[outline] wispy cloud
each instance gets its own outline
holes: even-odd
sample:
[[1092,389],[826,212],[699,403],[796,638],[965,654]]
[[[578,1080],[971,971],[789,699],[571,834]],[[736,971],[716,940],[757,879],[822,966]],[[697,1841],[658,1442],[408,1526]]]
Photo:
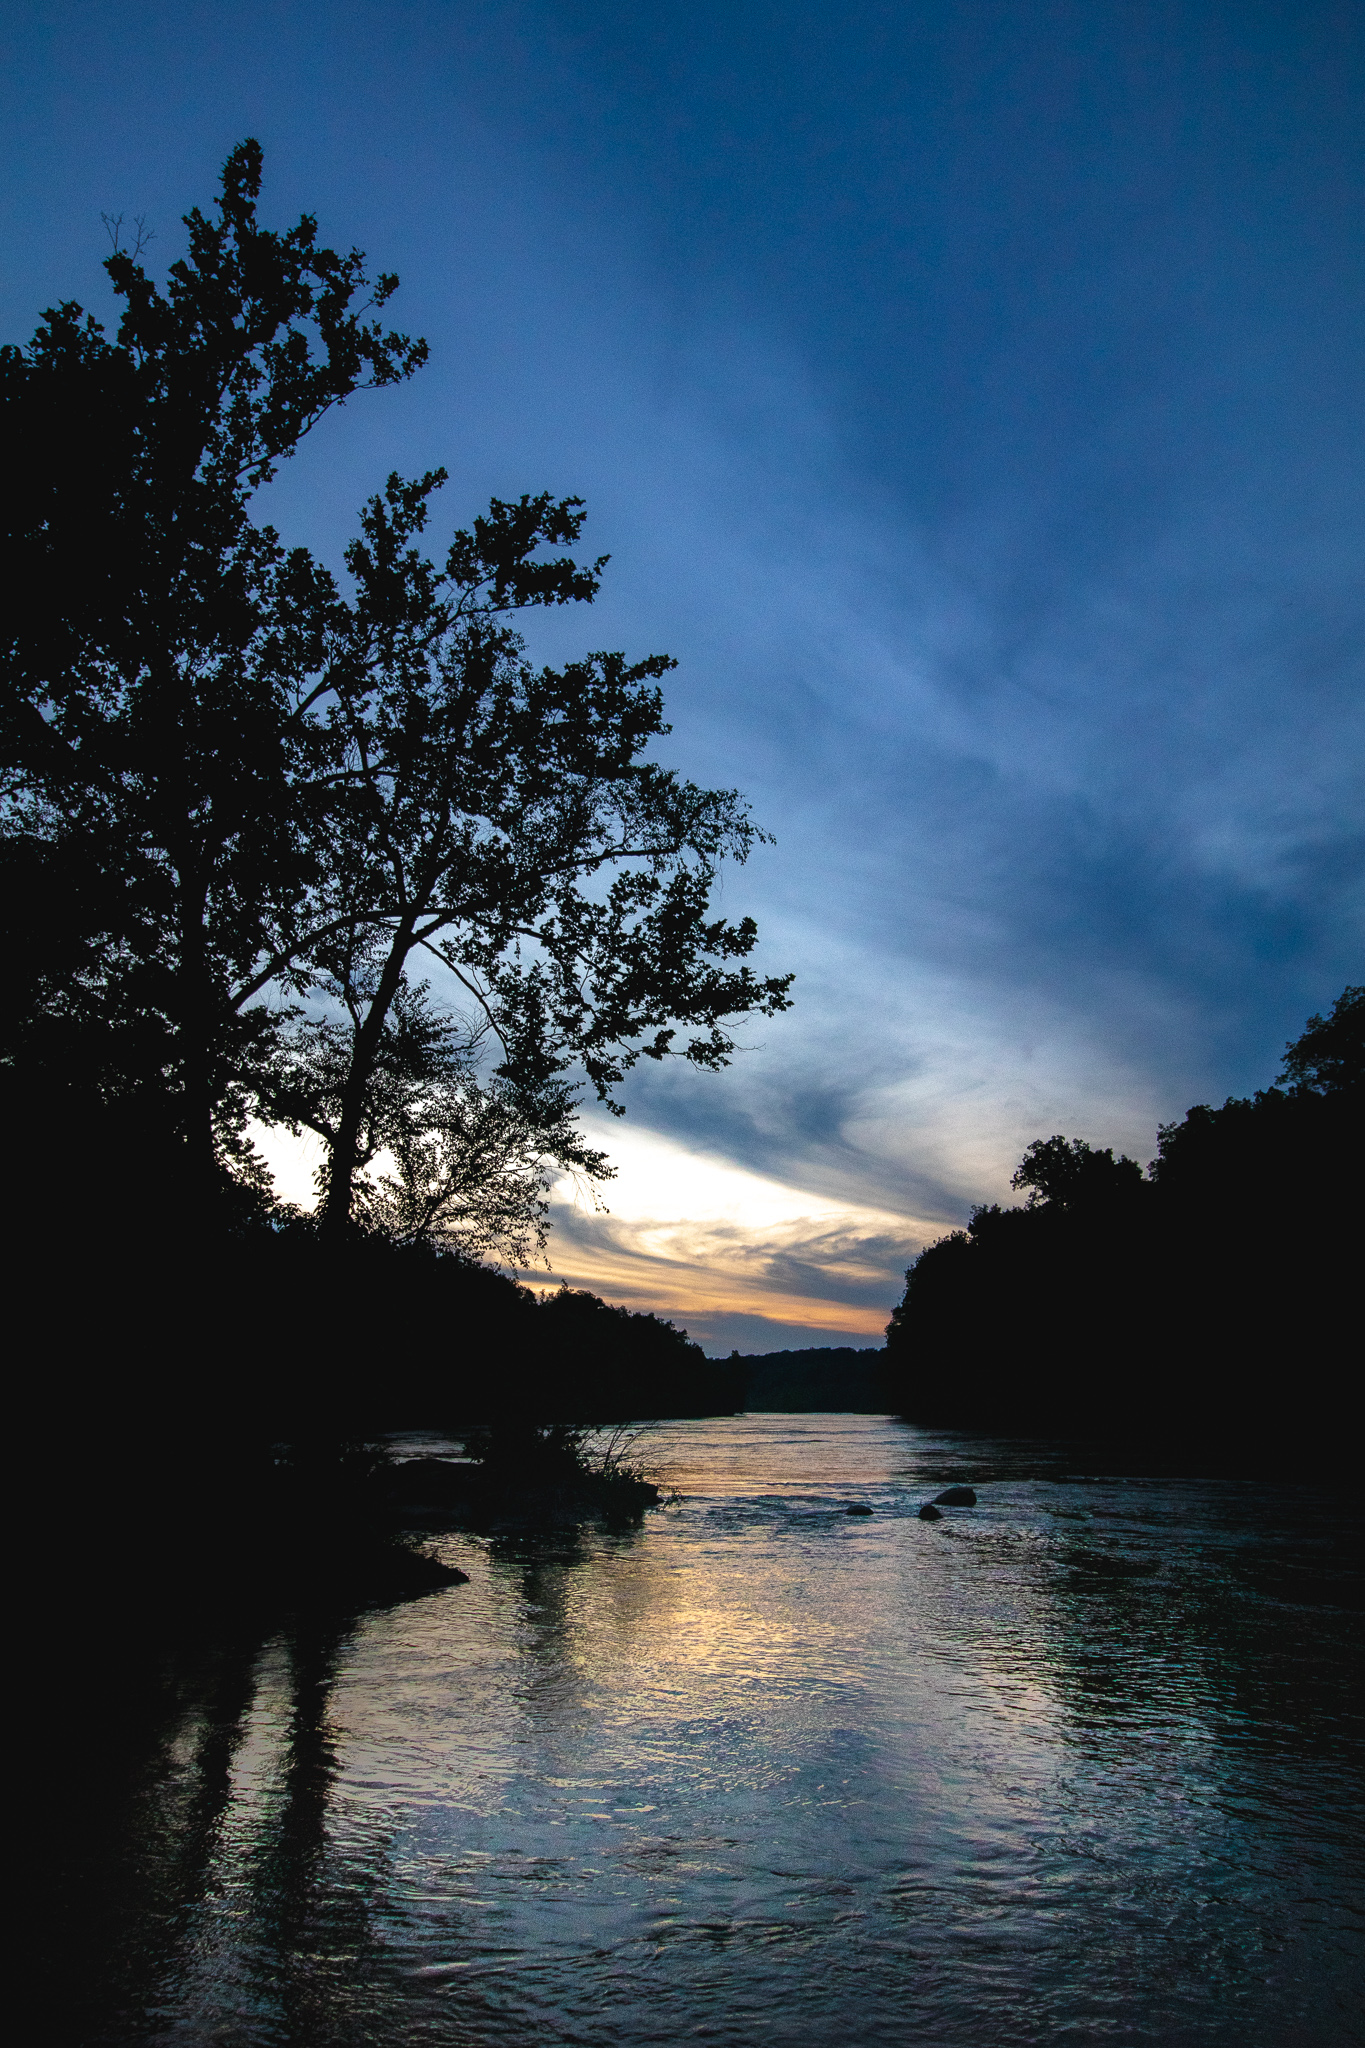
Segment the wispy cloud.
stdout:
[[623,1134],[619,1126],[592,1134],[611,1151],[619,1176],[602,1191],[608,1207],[599,1208],[564,1182],[555,1192],[550,1278],[589,1288],[625,1305],[669,1315],[714,1350],[735,1341],[753,1349],[754,1330],[767,1331],[766,1344],[879,1342],[908,1257],[936,1232],[932,1223],[843,1201],[774,1181],[640,1127]]
[[[532,645],[548,658],[594,645],[674,652],[667,761],[709,785],[739,785],[778,840],[723,883],[723,909],[759,918],[763,968],[797,970],[795,1010],[740,1037],[747,1050],[720,1076],[644,1065],[606,1142],[665,1147],[677,1184],[628,1211],[624,1170],[607,1217],[556,1204],[555,1270],[746,1347],[869,1332],[914,1245],[1007,1189],[1027,1140],[1059,1129],[1150,1157],[1158,1121],[1269,1080],[1284,1040],[1358,972],[1365,943],[1365,648],[1358,116],[1336,10],[1185,10],[1154,42],[1082,5],[1095,33],[1057,60],[1065,26],[1022,4],[1001,9],[988,62],[971,19],[910,6],[775,44],[760,20],[602,5],[586,40],[533,0],[462,11],[412,6],[391,40],[344,11],[293,16],[244,0],[224,44],[219,10],[121,6],[90,0],[80,38],[16,37],[6,158],[24,232],[6,280],[14,335],[95,268],[100,208],[150,209],[169,257],[179,215],[241,133],[264,135],[271,218],[305,207],[403,273],[402,320],[432,337],[432,367],[400,394],[346,408],[272,485],[272,517],[335,562],[359,501],[391,469],[450,468],[443,518],[461,523],[493,492],[578,491],[589,501],[589,543],[614,557],[598,607],[537,620]],[[753,1175],[791,1200],[715,1208],[725,1172]]]

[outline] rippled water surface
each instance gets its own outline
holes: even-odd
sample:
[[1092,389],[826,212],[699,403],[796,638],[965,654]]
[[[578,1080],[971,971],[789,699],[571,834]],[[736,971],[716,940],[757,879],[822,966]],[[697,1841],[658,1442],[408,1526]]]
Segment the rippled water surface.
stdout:
[[[1337,1496],[1307,1485],[1096,1478],[1068,1471],[1065,1450],[933,1435],[867,1416],[755,1416],[664,1425],[641,1448],[683,1497],[630,1533],[441,1539],[471,1583],[357,1619],[202,1646],[177,1677],[128,1780],[89,1821],[108,1919],[90,1934],[100,1985],[74,2023],[89,2042],[396,2044],[973,2044],[1131,2040],[1233,2047],[1362,2041],[1360,1622],[1351,1525]],[[917,1509],[952,1477],[975,1482],[980,1504],[926,1524]]]

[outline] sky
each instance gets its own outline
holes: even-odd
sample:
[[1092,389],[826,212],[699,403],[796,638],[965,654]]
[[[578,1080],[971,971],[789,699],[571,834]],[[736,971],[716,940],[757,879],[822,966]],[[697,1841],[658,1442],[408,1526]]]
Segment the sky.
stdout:
[[[548,1274],[679,1320],[713,1352],[878,1341],[910,1257],[982,1201],[1003,1200],[1024,1145],[1057,1130],[1151,1158],[1158,1123],[1273,1080],[1285,1042],[1365,969],[1365,16],[1352,4],[1071,0],[653,6],[589,0],[304,5],[69,2],[0,11],[3,339],[22,341],[59,297],[107,311],[102,214],[146,217],[153,269],[180,253],[183,212],[210,202],[223,157],[248,133],[266,148],[262,215],[278,226],[314,210],[325,238],[402,275],[394,319],[430,341],[431,365],[402,391],[359,398],[317,433],[267,494],[273,523],[336,563],[359,504],[389,471],[448,466],[444,515],[463,525],[489,496],[546,489],[588,501],[587,548],[613,557],[596,607],[536,622],[537,655],[607,646],[676,655],[664,759],[704,784],[741,788],[774,841],[724,880],[723,909],[759,919],[762,972],[796,971],[792,1012],[747,1028],[725,1074],[649,1065],[627,1087],[625,1121],[588,1117],[619,1166],[601,1208],[558,1188]],[[307,1157],[267,1139],[282,1188],[306,1186]]]

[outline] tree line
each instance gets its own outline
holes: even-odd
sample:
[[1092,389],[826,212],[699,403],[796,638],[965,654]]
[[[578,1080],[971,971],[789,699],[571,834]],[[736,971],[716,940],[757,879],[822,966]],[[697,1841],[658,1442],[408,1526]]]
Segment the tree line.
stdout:
[[1124,1440],[1179,1456],[1192,1443],[1268,1451],[1309,1440],[1319,1463],[1341,1455],[1338,1432],[1358,1401],[1362,1139],[1365,1135],[1365,986],[1351,986],[1288,1047],[1278,1084],[1215,1108],[1202,1104],[1159,1131],[1157,1155],[1145,1172],[1134,1159],[1061,1135],[1031,1143],[1011,1183],[1026,1197],[1020,1206],[985,1205],[917,1257],[887,1331],[886,1362],[890,1403],[910,1420],[956,1427]]

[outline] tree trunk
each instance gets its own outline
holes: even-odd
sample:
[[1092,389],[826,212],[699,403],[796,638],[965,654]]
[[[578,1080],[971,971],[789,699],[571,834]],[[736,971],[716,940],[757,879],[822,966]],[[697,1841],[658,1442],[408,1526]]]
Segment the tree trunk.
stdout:
[[181,876],[180,958],[178,963],[180,1064],[181,1069],[183,1173],[190,1214],[196,1217],[216,1207],[220,1176],[213,1131],[214,1092],[211,1065],[212,1007],[207,981],[205,929],[207,890],[192,871]]
[[326,1202],[323,1209],[321,1233],[325,1241],[336,1244],[344,1238],[350,1218],[358,1141],[367,1091],[387,1016],[401,985],[406,959],[413,943],[410,925],[404,925],[396,932],[374,996],[356,1035],[329,1170]]

